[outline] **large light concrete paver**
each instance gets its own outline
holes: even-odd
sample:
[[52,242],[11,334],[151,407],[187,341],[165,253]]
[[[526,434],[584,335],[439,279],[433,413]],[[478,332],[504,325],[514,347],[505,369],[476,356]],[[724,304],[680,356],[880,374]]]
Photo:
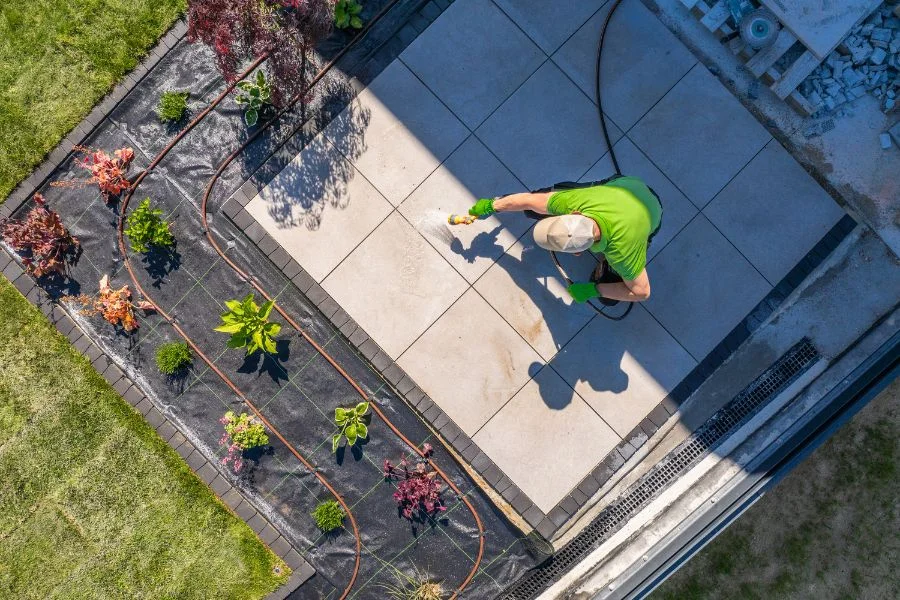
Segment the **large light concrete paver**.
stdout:
[[[398,363],[465,433],[471,436],[515,394],[543,364],[538,355],[474,290],[470,289],[400,357]],[[396,310],[391,314],[404,314]]]
[[393,61],[325,130],[325,135],[375,186],[395,207],[404,200],[468,135],[468,129],[399,61]]
[[624,321],[613,321],[597,316],[555,357],[551,364],[576,391],[619,435],[624,437],[638,425],[647,415],[695,366],[696,362],[684,348],[641,306],[636,306]]
[[401,59],[465,124],[474,129],[538,68],[545,58],[544,53],[490,0],[457,0],[401,54]]
[[478,198],[491,197],[522,190],[521,184],[484,146],[475,136],[471,136],[401,205],[398,209],[471,284],[508,248],[531,226],[532,222],[521,213],[501,213],[467,226],[448,226],[447,221],[448,214],[465,214]]
[[[647,255],[648,261],[654,256],[698,213],[697,209],[684,195],[626,136],[614,145],[614,150],[621,169],[625,175],[632,175],[642,178],[658,195],[663,208],[663,216],[660,229],[654,238]],[[585,176],[581,181],[598,181],[610,176],[615,170],[608,152]]]
[[466,281],[395,211],[323,281],[322,286],[394,360],[465,291]]
[[[564,180],[576,181],[606,152],[605,144],[599,126],[596,106],[572,83],[554,63],[547,61],[534,74],[479,127],[476,134],[529,189],[543,188]],[[614,144],[621,136],[620,130],[611,123],[610,134]]]
[[590,409],[553,370],[545,368],[523,387],[476,435],[474,440],[541,510],[547,513],[569,493],[620,441],[619,436]]
[[[550,360],[590,319],[595,313],[589,306],[575,304],[566,290],[566,283],[561,277],[548,252],[536,246],[530,233],[512,246],[476,283],[475,287],[482,295],[545,360]],[[571,278],[586,281],[597,263],[591,254],[586,252],[579,256],[560,254],[560,260]]]
[[604,4],[605,0],[494,0],[547,54],[551,54],[595,12]]
[[703,66],[698,64],[629,131],[629,136],[678,187],[700,208],[706,205],[772,137],[754,118]]
[[[604,42],[603,59],[601,69],[602,100],[605,113],[619,126],[627,131],[697,62],[687,48],[639,1],[629,0],[621,4],[610,23]],[[576,83],[590,98],[595,98],[596,55],[602,25],[613,3],[609,2],[592,17],[551,57]]]
[[818,183],[793,159],[777,140],[773,140],[704,208],[704,213],[773,285],[777,284],[844,214],[840,208]]
[[707,219],[701,213],[683,230],[652,260],[648,269],[652,274],[650,299],[644,304],[651,314],[698,360],[702,360],[770,290],[771,286]]
[[245,208],[287,252],[319,282],[367,236],[392,210],[391,206],[372,185],[320,135],[288,164]]

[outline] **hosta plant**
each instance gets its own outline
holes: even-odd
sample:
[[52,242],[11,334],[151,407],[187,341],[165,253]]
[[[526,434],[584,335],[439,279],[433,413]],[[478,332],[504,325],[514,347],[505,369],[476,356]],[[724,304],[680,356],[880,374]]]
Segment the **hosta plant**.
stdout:
[[170,229],[171,225],[162,218],[163,212],[160,208],[151,208],[150,198],[146,198],[139,205],[127,218],[124,233],[129,239],[130,245],[133,251],[141,253],[149,252],[151,247],[164,248],[169,248],[173,246],[175,241]]
[[244,116],[246,124],[251,127],[255,125],[258,121],[259,115],[263,108],[270,103],[271,97],[271,90],[269,85],[266,80],[264,72],[261,70],[257,71],[255,80],[250,80],[238,82],[237,87],[239,91],[236,95],[235,99],[236,103],[244,108],[245,112]]
[[180,121],[183,117],[187,109],[187,103],[190,93],[186,91],[181,91],[167,90],[161,96],[156,111],[159,119],[164,122],[170,122],[172,123]]
[[69,180],[53,182],[51,186],[62,187],[79,187],[83,185],[97,184],[106,202],[109,203],[117,196],[131,185],[125,176],[127,170],[134,157],[133,149],[126,147],[115,150],[112,157],[102,150],[94,150],[81,146],[76,146],[75,151],[83,155],[81,160],[76,160],[76,164],[90,172],[91,176],[88,180]]
[[340,428],[340,432],[333,435],[332,440],[332,449],[335,453],[344,437],[352,447],[358,440],[368,438],[368,430],[365,421],[369,408],[369,402],[360,402],[356,406],[348,408],[339,407],[335,409],[335,424]]
[[355,0],[337,0],[335,7],[335,13],[334,17],[336,26],[341,29],[351,28],[358,29],[362,28],[363,24],[362,20],[360,16],[362,9],[362,5]]
[[405,518],[422,522],[438,513],[447,510],[440,495],[444,485],[427,461],[433,450],[428,443],[422,446],[425,458],[414,463],[406,458],[401,459],[400,463],[396,466],[386,459],[383,465],[385,478],[396,482],[397,491],[392,495],[401,513]]
[[312,514],[318,528],[325,533],[332,531],[342,526],[345,513],[339,503],[334,500],[328,500],[320,503]]
[[64,275],[68,265],[75,261],[79,252],[80,244],[77,238],[71,235],[62,223],[58,213],[46,207],[45,199],[38,193],[34,195],[35,206],[22,221],[6,221],[0,224],[0,232],[5,242],[22,255],[23,263],[29,273],[36,277],[52,274]]
[[76,297],[76,301],[87,306],[82,312],[86,314],[100,314],[107,322],[120,327],[126,332],[134,332],[139,326],[134,312],[136,308],[151,312],[156,308],[147,301],[132,302],[132,293],[127,285],[117,289],[112,288],[109,283],[109,276],[104,274],[99,283],[99,290],[97,296],[92,298],[84,295]]
[[172,376],[184,371],[191,365],[193,358],[190,348],[186,342],[172,342],[160,345],[157,349],[155,357],[157,366],[160,372],[166,375]]
[[259,306],[254,300],[254,296],[251,292],[242,301],[230,300],[225,303],[228,310],[221,315],[222,323],[215,331],[232,334],[227,344],[229,348],[247,348],[246,352],[248,356],[259,350],[272,354],[276,352],[276,344],[274,338],[280,331],[281,325],[269,321],[269,317],[274,305],[273,301],[268,301]]
[[224,427],[224,432],[220,440],[220,444],[227,447],[227,454],[221,460],[221,464],[230,464],[235,471],[240,471],[243,466],[243,455],[244,451],[263,446],[269,444],[269,438],[262,423],[254,416],[246,413],[236,414],[232,411],[228,411],[220,420]]

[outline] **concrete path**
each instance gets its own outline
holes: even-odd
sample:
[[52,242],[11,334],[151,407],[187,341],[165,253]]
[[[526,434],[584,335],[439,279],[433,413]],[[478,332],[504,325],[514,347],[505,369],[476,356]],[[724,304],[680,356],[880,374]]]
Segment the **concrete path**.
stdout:
[[[596,44],[608,4],[600,0],[457,0],[245,208],[278,241],[544,513],[549,513],[653,411],[662,400],[843,216],[842,211],[769,134],[638,0],[625,0],[611,24],[604,61],[604,101],[623,172],[642,177],[660,194],[665,209],[662,228],[649,253],[653,296],[622,322],[607,321],[586,307],[573,305],[547,253],[535,247],[528,230],[532,223],[519,215],[500,215],[467,227],[447,227],[446,214],[464,212],[478,198],[548,186],[557,181],[602,179],[613,172],[600,132],[592,90]],[[585,255],[567,258],[566,267],[577,278],[586,280],[595,260]]]

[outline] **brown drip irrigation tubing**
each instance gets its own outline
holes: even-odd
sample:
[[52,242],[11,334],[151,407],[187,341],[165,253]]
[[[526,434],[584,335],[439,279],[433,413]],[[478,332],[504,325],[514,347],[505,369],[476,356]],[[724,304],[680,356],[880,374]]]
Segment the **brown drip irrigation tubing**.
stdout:
[[[238,81],[246,77],[266,59],[268,55],[262,55],[255,61],[204,110],[187,125],[155,158],[130,187],[122,203],[118,228],[118,242],[125,266],[137,290],[178,333],[194,351],[252,411],[265,425],[320,481],[341,504],[349,518],[356,542],[355,565],[349,582],[340,598],[342,600],[348,596],[357,578],[361,556],[361,540],[357,523],[345,500],[309,461],[305,459],[261,413],[257,408],[217,366],[212,362],[171,317],[156,304],[140,285],[129,261],[123,233],[125,216],[130,200],[143,179],[168,153],[172,148],[230,93]],[[283,309],[276,303],[275,308],[290,325],[350,383],[362,398],[369,401],[375,413],[396,435],[430,465],[465,504],[472,515],[479,530],[479,550],[473,566],[466,578],[450,598],[454,600],[467,587],[477,572],[484,554],[484,526],[472,503],[434,461],[429,458],[390,421],[375,401],[371,400],[355,380]],[[273,299],[256,281],[237,266],[218,246],[207,223],[206,209],[213,187],[223,172],[243,150],[282,115],[299,101],[303,94],[299,93],[255,132],[222,162],[208,184],[201,203],[200,216],[208,241],[221,258],[240,276],[250,283],[267,300]],[[312,89],[330,70],[370,29],[399,0],[392,0],[333,58],[321,68],[305,90]],[[289,140],[304,123],[300,123],[291,133]]]

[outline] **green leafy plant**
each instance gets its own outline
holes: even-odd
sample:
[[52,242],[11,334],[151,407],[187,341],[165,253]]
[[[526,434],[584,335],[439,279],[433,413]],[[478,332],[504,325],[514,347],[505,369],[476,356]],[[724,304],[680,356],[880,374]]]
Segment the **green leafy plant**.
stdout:
[[255,303],[253,293],[249,293],[242,301],[230,300],[225,303],[228,311],[221,315],[223,323],[215,331],[232,334],[227,344],[229,348],[247,348],[247,356],[259,350],[272,354],[276,352],[276,345],[273,338],[280,332],[281,326],[276,323],[269,322],[269,317],[274,305],[273,301],[267,301],[260,306]]
[[335,424],[342,430],[333,436],[332,441],[332,451],[336,452],[343,437],[346,437],[348,443],[351,447],[356,443],[358,439],[364,439],[368,437],[368,431],[366,423],[364,421],[369,409],[369,402],[360,402],[355,407],[347,408],[339,407],[335,409]]
[[342,526],[345,513],[339,503],[334,500],[328,500],[320,503],[312,514],[318,528],[326,533]]
[[163,210],[158,208],[151,208],[150,199],[146,198],[127,218],[124,232],[128,237],[133,251],[143,253],[150,251],[151,247],[170,248],[176,243],[170,229],[170,224],[162,218]]
[[256,417],[246,413],[236,414],[232,411],[228,411],[220,420],[225,430],[220,440],[220,444],[227,446],[227,455],[221,459],[222,464],[231,464],[235,471],[240,471],[243,465],[243,451],[269,444],[269,438],[262,423],[258,421]]
[[156,111],[160,120],[164,122],[177,122],[182,119],[187,109],[187,103],[190,93],[186,91],[180,92],[181,91],[167,90],[161,96]]
[[187,343],[183,342],[173,342],[160,345],[156,351],[156,363],[160,372],[166,375],[174,375],[182,371],[192,364],[193,357],[192,353]]
[[362,28],[363,22],[360,16],[362,9],[362,5],[355,0],[338,0],[335,5],[334,21],[336,26],[341,29],[351,28],[358,29]]
[[246,124],[251,127],[258,122],[259,115],[263,108],[270,103],[271,97],[271,90],[264,73],[261,69],[257,72],[255,81],[242,81],[238,82],[236,87],[241,91],[237,93],[235,100],[237,104],[244,107],[245,112],[244,116]]

